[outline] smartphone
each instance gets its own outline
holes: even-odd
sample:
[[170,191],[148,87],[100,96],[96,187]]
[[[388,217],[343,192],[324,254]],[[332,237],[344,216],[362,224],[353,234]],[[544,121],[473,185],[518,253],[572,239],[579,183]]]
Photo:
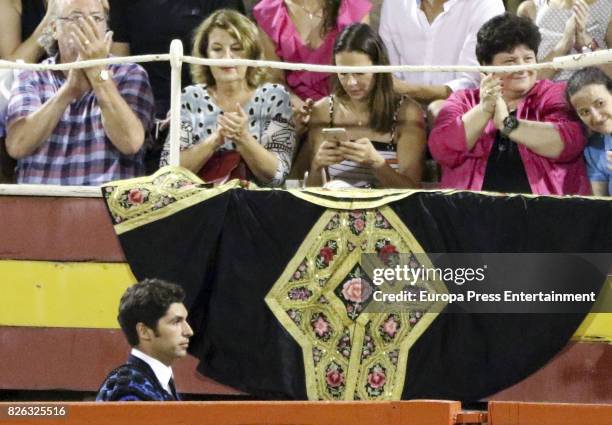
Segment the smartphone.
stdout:
[[336,145],[339,145],[341,141],[346,141],[347,139],[346,129],[337,127],[335,128],[323,128],[322,131],[326,141],[335,142]]

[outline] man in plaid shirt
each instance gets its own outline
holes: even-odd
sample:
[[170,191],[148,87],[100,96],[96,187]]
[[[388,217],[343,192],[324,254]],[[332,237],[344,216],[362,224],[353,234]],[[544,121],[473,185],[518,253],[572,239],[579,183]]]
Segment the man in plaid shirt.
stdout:
[[[67,71],[21,71],[14,83],[6,117],[7,138],[6,143],[8,153],[17,160],[17,179],[19,183],[74,185],[99,185],[111,180],[135,177],[144,174],[143,143],[152,123],[154,108],[153,96],[146,71],[137,64],[119,64],[106,67],[92,67]],[[106,58],[109,54],[113,33],[107,32],[108,0],[59,0],[57,17],[53,23],[53,31],[58,43],[59,54],[42,62],[51,63]]]

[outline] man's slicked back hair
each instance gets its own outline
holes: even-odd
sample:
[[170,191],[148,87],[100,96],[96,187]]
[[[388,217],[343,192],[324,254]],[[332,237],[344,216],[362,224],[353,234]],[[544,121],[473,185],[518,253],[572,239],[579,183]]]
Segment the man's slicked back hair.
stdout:
[[121,298],[119,306],[118,321],[130,345],[135,346],[139,345],[139,340],[136,328],[137,323],[141,322],[150,328],[157,332],[157,323],[166,313],[171,304],[176,303],[182,303],[185,297],[184,290],[178,285],[158,279],[146,279],[135,284],[128,288]]

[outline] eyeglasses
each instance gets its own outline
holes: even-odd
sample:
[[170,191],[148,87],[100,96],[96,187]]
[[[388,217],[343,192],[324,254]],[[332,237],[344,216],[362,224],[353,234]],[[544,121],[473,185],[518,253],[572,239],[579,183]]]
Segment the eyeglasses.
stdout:
[[94,22],[98,24],[106,21],[106,16],[102,14],[93,14],[89,15],[77,14],[72,14],[72,15],[65,17],[58,17],[58,20],[74,23],[78,22],[80,19],[84,19],[88,17],[91,17],[94,21]]

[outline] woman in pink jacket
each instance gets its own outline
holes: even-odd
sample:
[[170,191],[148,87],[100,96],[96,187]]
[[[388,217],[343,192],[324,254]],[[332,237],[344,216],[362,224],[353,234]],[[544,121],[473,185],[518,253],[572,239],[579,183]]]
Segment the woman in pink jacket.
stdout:
[[[536,71],[520,71],[511,73],[496,73],[483,76],[479,89],[456,92],[447,99],[430,135],[429,144],[432,155],[442,166],[442,186],[448,188],[502,192],[565,195],[563,194],[591,194],[582,154],[586,141],[581,125],[564,98],[565,84],[536,79]],[[480,64],[506,66],[536,63],[537,52],[541,37],[537,27],[528,18],[521,18],[507,13],[493,18],[484,24],[477,34],[476,54]]]

